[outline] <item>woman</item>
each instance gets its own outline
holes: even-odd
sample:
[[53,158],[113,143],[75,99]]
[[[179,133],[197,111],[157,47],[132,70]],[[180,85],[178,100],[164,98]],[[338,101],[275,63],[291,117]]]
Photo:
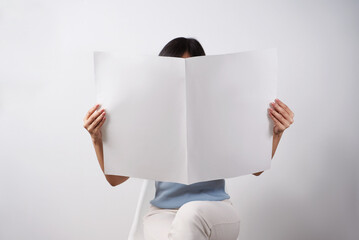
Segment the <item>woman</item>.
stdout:
[[[214,240],[236,240],[239,233],[239,218],[237,210],[233,206],[229,196],[225,191],[225,182],[223,178],[215,180],[195,183],[188,185],[176,183],[156,181],[156,191],[155,198],[151,201],[150,209],[143,218],[144,232],[146,240],[160,240],[164,239],[183,240],[203,240],[207,239]],[[104,109],[96,111],[98,105],[96,105],[89,110],[84,119],[84,126],[90,133],[99,163],[104,173],[103,156],[103,150],[101,128],[106,118]],[[285,129],[289,127],[293,122],[294,114],[284,103],[276,99],[269,109],[269,115],[274,122],[273,133],[272,158],[273,157],[281,137]],[[179,37],[172,40],[163,48],[159,56],[180,57],[184,58],[198,56],[204,56],[205,53],[200,43],[196,39]],[[126,181],[129,177],[125,176],[105,175],[108,182],[113,186],[118,185]],[[258,176],[263,172],[257,172],[252,174]]]

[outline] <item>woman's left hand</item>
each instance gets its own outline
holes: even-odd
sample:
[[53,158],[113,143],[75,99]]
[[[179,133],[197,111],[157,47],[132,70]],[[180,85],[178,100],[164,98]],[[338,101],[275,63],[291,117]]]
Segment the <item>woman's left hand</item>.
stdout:
[[288,106],[278,99],[275,99],[275,102],[271,103],[272,108],[268,108],[269,114],[274,123],[273,132],[274,135],[281,135],[284,131],[286,129],[294,122],[294,113],[290,110]]
[[[282,134],[286,128],[287,129],[294,121],[294,113],[290,110],[288,106],[278,99],[275,99],[275,102],[270,104],[272,108],[268,108],[269,115],[273,121],[274,123],[273,132],[273,136],[272,154],[272,158],[274,154]],[[260,172],[252,173],[253,175],[258,176],[264,172],[262,171]]]

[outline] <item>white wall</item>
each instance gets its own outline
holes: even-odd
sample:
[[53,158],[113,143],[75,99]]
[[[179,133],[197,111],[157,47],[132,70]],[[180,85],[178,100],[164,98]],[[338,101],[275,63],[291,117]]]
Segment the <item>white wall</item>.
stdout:
[[157,54],[167,42],[178,36],[195,37],[202,43],[208,55],[271,47],[279,47],[279,96],[295,113],[295,123],[285,131],[273,160],[272,168],[259,177],[245,176],[226,181],[233,190],[232,197],[241,214],[241,226],[240,239],[247,240],[317,240],[356,239],[358,224],[358,149],[359,86],[358,82],[359,70],[359,1],[240,1],[236,0],[208,1],[133,1],[34,1],[2,0],[0,4],[0,225],[0,239],[126,239],[132,221],[141,183],[141,179],[132,179],[114,188],[107,183],[101,171],[88,133],[83,127],[83,118],[88,109],[95,104],[92,50],[118,50],[142,54]]

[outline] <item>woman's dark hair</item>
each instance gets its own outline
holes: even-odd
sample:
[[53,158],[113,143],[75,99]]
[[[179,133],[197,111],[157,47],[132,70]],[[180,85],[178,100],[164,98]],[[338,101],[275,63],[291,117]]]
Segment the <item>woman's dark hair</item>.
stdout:
[[185,52],[187,51],[191,57],[200,56],[204,56],[205,52],[199,41],[193,38],[189,38],[179,37],[172,40],[166,44],[159,54],[159,56],[181,57],[182,57]]

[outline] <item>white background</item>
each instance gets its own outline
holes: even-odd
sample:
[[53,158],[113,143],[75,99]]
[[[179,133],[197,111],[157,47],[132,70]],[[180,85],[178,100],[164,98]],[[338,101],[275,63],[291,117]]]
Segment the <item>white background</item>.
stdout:
[[356,239],[358,220],[358,160],[359,74],[359,1],[228,1],[133,1],[31,1],[1,0],[0,5],[0,235],[1,239],[126,239],[133,217],[142,179],[132,179],[114,188],[107,183],[100,168],[88,133],[83,127],[83,117],[95,101],[92,50],[119,50],[128,53],[157,55],[166,43],[177,36],[195,37],[202,43],[207,55],[276,47],[279,55],[279,84],[278,95],[295,113],[295,122],[284,133],[273,161],[272,168],[258,177],[252,175],[239,177],[226,182],[234,190],[230,193],[241,214],[240,240]]

